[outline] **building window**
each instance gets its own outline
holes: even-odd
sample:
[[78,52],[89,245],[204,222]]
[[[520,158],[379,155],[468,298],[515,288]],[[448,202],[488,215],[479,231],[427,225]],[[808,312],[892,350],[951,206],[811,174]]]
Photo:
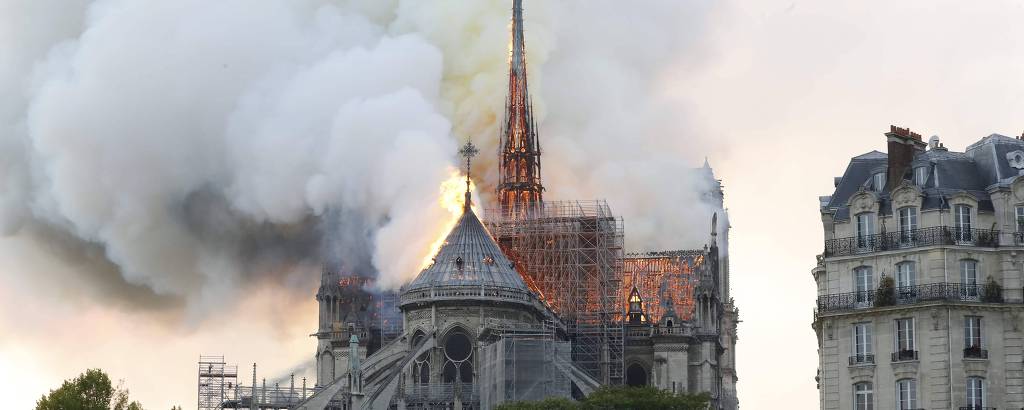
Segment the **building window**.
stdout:
[[966,387],[966,403],[968,407],[973,409],[975,408],[980,409],[984,407],[986,402],[985,391],[985,386],[984,379],[980,377],[968,377]]
[[915,231],[918,227],[917,219],[918,213],[916,207],[906,207],[899,209],[899,213],[898,220],[899,218],[900,239],[901,243],[913,242],[915,239],[914,237]]
[[961,288],[960,292],[962,297],[966,300],[977,300],[981,292],[978,284],[977,261],[968,259],[960,260],[961,280]]
[[901,299],[913,299],[916,295],[916,274],[915,263],[911,261],[907,261],[896,264],[896,274],[897,296]]
[[872,268],[867,266],[863,266],[854,269],[854,276],[856,295],[856,299],[858,303],[865,303],[870,304],[874,300],[873,287],[873,275]]
[[854,385],[854,410],[873,410],[873,393],[872,384],[868,382],[862,382]]
[[972,207],[965,205],[956,205],[954,208],[955,236],[958,241],[971,241],[972,234],[971,229],[972,228],[971,215]]
[[981,334],[981,317],[977,316],[966,316],[964,324],[965,340],[965,348],[975,347],[980,348],[982,343]]
[[915,169],[915,181],[916,185],[922,187],[926,184],[928,177],[928,167],[919,167]]
[[894,324],[895,344],[893,361],[897,361],[916,360],[914,321],[913,318],[903,318],[895,320]]
[[854,355],[851,364],[866,363],[874,363],[874,359],[872,345],[871,323],[853,323]]
[[1016,227],[1017,232],[1024,232],[1024,206],[1018,206],[1015,208],[1016,222]]
[[896,382],[897,401],[897,410],[912,410],[917,409],[916,380],[912,379],[903,379]]
[[856,216],[857,228],[858,247],[863,248],[872,247],[874,240],[871,236],[874,235],[874,213],[861,213]]
[[874,191],[882,192],[885,189],[886,176],[884,172],[880,172],[873,175],[872,182],[872,187]]

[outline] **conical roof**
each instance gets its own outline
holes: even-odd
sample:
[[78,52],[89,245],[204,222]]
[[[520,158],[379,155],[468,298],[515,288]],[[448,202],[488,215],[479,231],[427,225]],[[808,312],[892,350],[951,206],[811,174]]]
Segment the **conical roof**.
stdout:
[[531,292],[508,258],[504,255],[495,241],[472,210],[468,207],[448,235],[434,258],[433,263],[422,271],[406,288],[406,292],[427,288],[453,287],[493,288]]

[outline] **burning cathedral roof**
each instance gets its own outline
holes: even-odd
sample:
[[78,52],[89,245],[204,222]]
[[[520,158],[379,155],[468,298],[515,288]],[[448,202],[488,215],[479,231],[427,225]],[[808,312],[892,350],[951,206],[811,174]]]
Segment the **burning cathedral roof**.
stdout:
[[450,232],[433,260],[432,264],[426,268],[406,287],[406,291],[435,287],[492,287],[519,290],[530,292],[519,273],[515,271],[511,262],[504,254],[471,208],[467,207],[458,222]]

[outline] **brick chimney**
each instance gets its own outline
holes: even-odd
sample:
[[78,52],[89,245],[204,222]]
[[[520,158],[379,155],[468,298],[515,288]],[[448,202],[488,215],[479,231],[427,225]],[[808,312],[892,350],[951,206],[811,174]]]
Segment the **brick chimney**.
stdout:
[[890,191],[901,184],[910,167],[915,155],[920,152],[924,152],[927,145],[922,139],[920,134],[912,132],[907,128],[901,128],[891,125],[890,131],[885,134],[888,142],[888,166],[886,180],[886,190]]

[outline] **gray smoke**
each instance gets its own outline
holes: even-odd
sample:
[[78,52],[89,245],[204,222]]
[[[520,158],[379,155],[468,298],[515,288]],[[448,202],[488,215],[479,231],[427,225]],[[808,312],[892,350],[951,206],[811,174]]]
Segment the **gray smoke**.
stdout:
[[[5,234],[29,236],[75,266],[91,285],[82,290],[116,304],[201,313],[257,282],[272,281],[310,293],[319,260],[336,260],[350,268],[378,272],[383,285],[395,287],[415,274],[429,244],[435,239],[450,214],[438,206],[439,186],[456,168],[455,149],[469,135],[484,150],[473,168],[483,194],[494,188],[494,155],[505,90],[510,1],[179,0],[174,2],[33,0],[0,0],[0,159],[0,228]],[[685,55],[702,52],[693,43],[711,6],[662,1],[629,6],[610,1],[527,2],[527,37],[532,90],[542,126],[545,182],[552,198],[608,197],[614,209],[626,217],[631,247],[699,247],[706,238],[710,208],[698,202],[701,180],[690,176],[708,145],[688,132],[686,102],[673,100],[660,90],[666,79],[692,68]]]

